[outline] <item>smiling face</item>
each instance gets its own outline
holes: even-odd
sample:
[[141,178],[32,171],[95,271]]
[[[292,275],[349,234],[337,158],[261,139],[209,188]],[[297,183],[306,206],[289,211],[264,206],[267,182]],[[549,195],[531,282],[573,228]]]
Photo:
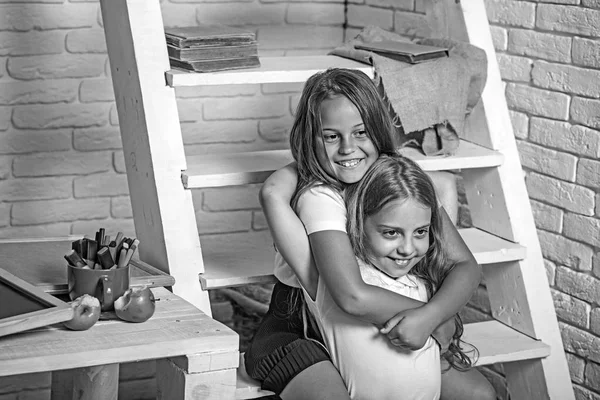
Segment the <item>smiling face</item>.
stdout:
[[317,148],[318,160],[322,168],[331,176],[346,184],[358,182],[364,175],[368,169],[378,157],[378,153],[372,141],[368,136],[359,111],[353,103],[344,96],[337,96],[322,101],[320,108],[322,132],[320,137],[315,140]]
[[412,199],[395,200],[388,203],[377,213],[366,218],[364,223],[365,243],[368,250],[368,258],[375,266],[390,277],[397,278],[407,274],[425,255],[429,247],[431,215],[431,209]]

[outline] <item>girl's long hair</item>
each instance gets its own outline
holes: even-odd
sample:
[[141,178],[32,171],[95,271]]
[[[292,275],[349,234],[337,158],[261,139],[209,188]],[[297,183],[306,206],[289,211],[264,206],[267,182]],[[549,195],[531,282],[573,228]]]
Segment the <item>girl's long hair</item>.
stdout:
[[[381,156],[371,167],[360,182],[347,188],[345,193],[348,213],[347,228],[351,243],[357,257],[367,264],[372,264],[369,257],[369,250],[366,242],[364,224],[365,219],[376,214],[391,201],[398,200],[413,199],[422,205],[431,209],[431,219],[429,241],[429,247],[425,255],[412,269],[410,273],[422,279],[425,284],[430,299],[439,290],[444,280],[453,268],[454,264],[448,257],[443,245],[442,220],[439,213],[438,203],[433,184],[428,175],[411,159],[398,155],[393,156]],[[457,328],[448,352],[443,355],[454,368],[464,370],[472,367],[472,362],[460,346],[463,327],[461,319],[457,315],[456,320]]]
[[363,72],[356,70],[340,68],[333,68],[314,74],[306,82],[295,113],[295,118],[289,137],[291,153],[297,164],[298,174],[298,186],[292,204],[294,205],[297,199],[305,189],[316,184],[326,184],[340,192],[343,188],[343,184],[326,172],[318,162],[317,149],[317,140],[322,140],[321,105],[324,100],[333,98],[337,96],[345,96],[358,109],[364,124],[366,132],[379,154],[395,154],[395,148],[393,134],[394,130],[388,110],[373,81]]

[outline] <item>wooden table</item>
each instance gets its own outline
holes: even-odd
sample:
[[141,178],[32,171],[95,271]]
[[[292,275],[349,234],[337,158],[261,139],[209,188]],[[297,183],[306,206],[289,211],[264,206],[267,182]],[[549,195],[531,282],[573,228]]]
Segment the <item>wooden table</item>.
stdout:
[[87,331],[71,331],[59,325],[42,328],[0,338],[0,376],[53,371],[52,382],[52,400],[62,400],[74,398],[73,393],[86,393],[80,399],[117,400],[119,363],[143,360],[159,359],[156,372],[158,393],[157,399],[234,399],[236,386],[236,369],[239,363],[238,336],[234,331],[209,317],[190,304],[163,288],[152,288],[157,301],[155,313],[151,319],[143,323],[129,323],[118,320],[100,321]]
[[[209,317],[189,303],[162,287],[151,288],[157,301],[155,314],[145,323],[129,323],[114,318],[99,321],[87,331],[71,331],[58,324],[0,338],[0,377],[21,374],[52,371],[52,400],[84,399],[89,400],[117,400],[119,363],[156,359],[157,398],[166,400],[193,399],[234,399],[236,387],[236,370],[239,363],[239,337],[234,331]],[[27,268],[27,259],[39,258],[39,253],[26,251],[31,244],[23,243],[20,253],[25,258],[19,266],[2,258],[12,247],[0,242],[0,266],[32,283],[43,286],[50,282],[56,291],[56,277],[48,275],[49,269]],[[56,261],[61,267],[67,269],[61,261]],[[39,242],[35,242],[35,248],[39,250]]]

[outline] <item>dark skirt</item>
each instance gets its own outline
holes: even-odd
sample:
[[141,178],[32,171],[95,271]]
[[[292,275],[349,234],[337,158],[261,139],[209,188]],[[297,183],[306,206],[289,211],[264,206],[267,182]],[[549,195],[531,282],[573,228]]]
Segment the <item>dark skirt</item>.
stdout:
[[262,321],[245,354],[245,360],[246,371],[250,377],[260,382],[262,389],[269,390],[279,394],[296,375],[305,369],[321,361],[331,361],[323,345],[323,341],[319,332],[311,318],[303,318],[303,295],[301,289],[291,287],[277,281],[273,289],[269,309]]

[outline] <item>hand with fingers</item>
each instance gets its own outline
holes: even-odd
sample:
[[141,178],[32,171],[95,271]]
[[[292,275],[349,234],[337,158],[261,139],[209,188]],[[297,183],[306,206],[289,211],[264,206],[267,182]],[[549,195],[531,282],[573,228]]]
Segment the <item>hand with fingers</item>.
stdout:
[[423,306],[418,308],[410,309],[400,312],[386,322],[383,328],[380,329],[380,333],[385,334],[393,345],[399,347],[412,350],[417,350],[421,348],[426,344],[427,340],[436,327],[436,322],[432,320]]

